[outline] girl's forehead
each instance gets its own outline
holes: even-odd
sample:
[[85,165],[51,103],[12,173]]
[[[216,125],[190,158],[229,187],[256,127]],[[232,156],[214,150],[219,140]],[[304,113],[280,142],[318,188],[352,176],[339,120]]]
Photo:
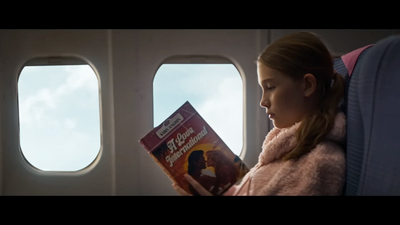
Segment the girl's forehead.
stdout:
[[279,70],[273,69],[262,64],[259,64],[258,67],[258,77],[260,82],[262,82],[265,80],[277,80],[281,78],[283,74]]
[[299,83],[295,80],[294,80],[288,75],[276,69],[273,69],[262,64],[261,63],[258,67],[258,82],[260,86],[264,86],[269,84],[280,85],[285,85],[283,84],[291,85],[295,83]]

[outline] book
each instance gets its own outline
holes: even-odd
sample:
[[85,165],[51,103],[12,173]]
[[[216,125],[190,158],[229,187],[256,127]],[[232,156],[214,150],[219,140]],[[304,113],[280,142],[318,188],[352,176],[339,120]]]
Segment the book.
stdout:
[[151,130],[149,133],[138,141],[143,146],[169,177],[173,181],[186,191],[194,195],[199,195],[184,177],[184,174],[189,174],[203,186],[203,187],[214,195],[221,195],[242,178],[249,170],[242,160],[230,150],[230,149],[187,100],[184,104],[158,126]]

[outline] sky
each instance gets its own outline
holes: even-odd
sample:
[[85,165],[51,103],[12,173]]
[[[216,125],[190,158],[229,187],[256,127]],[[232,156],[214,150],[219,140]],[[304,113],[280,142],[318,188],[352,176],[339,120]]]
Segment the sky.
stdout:
[[96,158],[101,146],[100,135],[99,98],[98,81],[94,72],[89,65],[78,65],[74,66],[28,66],[23,68],[18,81],[18,88],[20,131],[20,143],[22,152],[29,163],[39,169],[47,171],[77,171],[89,165]]
[[[75,65],[73,66],[27,66],[23,68],[18,81],[19,115],[20,123],[20,142],[22,152],[31,165],[41,170],[48,171],[77,171],[89,165],[97,156],[101,147],[98,79],[89,65]],[[231,149],[235,154],[240,155],[243,143],[243,115],[243,84],[239,73],[232,64],[165,64],[160,67],[155,76],[153,86],[154,126],[158,125],[167,118],[185,102],[189,101],[199,113]]]

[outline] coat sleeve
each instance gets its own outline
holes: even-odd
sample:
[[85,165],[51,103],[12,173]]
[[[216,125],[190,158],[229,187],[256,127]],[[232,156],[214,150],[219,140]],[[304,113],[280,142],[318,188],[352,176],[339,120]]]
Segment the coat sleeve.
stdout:
[[224,196],[233,196],[233,194],[237,191],[238,187],[237,185],[234,185],[230,187],[223,195]]
[[241,189],[242,189],[244,185],[247,185],[247,180],[248,182],[249,177],[254,169],[253,167],[239,182],[238,183],[230,187],[223,195],[224,196],[236,196]]

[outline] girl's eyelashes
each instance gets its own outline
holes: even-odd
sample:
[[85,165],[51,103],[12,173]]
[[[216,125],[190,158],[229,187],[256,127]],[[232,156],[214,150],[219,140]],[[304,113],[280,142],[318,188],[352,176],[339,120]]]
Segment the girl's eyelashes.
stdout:
[[267,85],[263,86],[265,85],[260,85],[261,89],[264,90],[272,90],[276,88],[276,86],[272,85]]

